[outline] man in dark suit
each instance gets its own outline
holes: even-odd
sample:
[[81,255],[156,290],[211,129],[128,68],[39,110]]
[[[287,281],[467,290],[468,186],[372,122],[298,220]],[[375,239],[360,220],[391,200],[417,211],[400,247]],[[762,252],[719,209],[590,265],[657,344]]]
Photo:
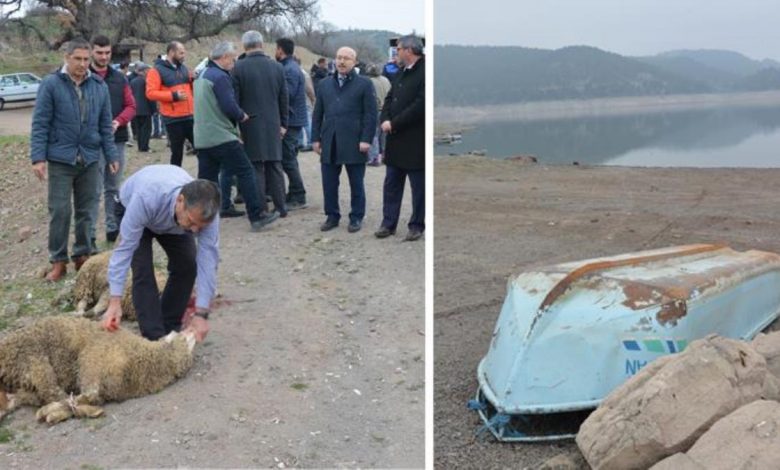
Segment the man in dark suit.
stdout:
[[[245,53],[239,59],[233,70],[233,82],[238,103],[243,110],[250,115],[250,119],[240,124],[242,138],[246,152],[255,169],[255,174],[262,212],[267,212],[266,195],[270,196],[277,212],[283,217],[287,214],[285,198],[285,183],[282,162],[282,140],[288,126],[288,96],[283,67],[263,52],[263,36],[257,31],[248,31],[241,37]],[[226,208],[223,200],[223,211]]]
[[139,152],[151,152],[149,144],[152,128],[152,116],[156,111],[156,102],[150,100],[145,96],[146,80],[146,75],[150,67],[143,62],[136,64],[135,74],[137,75],[130,81],[130,84],[136,104],[136,114],[132,121],[132,125],[133,133],[137,138]]
[[342,167],[346,167],[351,191],[351,208],[348,231],[352,233],[361,230],[366,204],[364,181],[368,153],[374,135],[377,118],[377,109],[373,84],[367,78],[359,76],[354,69],[357,57],[354,49],[343,47],[336,52],[336,74],[320,81],[317,91],[317,99],[313,115],[312,138],[313,150],[321,156],[321,167],[326,219],[320,227],[322,231],[328,231],[338,226],[340,218],[338,198],[339,179]]
[[425,69],[422,40],[410,35],[399,38],[397,47],[399,62],[403,65],[393,80],[391,89],[385,100],[380,118],[381,128],[387,135],[385,154],[386,174],[383,189],[383,219],[380,229],[374,234],[378,238],[385,238],[395,233],[399,218],[405,183],[407,176],[410,182],[412,197],[412,214],[408,224],[408,232],[404,240],[413,241],[421,238],[424,231],[425,205]]

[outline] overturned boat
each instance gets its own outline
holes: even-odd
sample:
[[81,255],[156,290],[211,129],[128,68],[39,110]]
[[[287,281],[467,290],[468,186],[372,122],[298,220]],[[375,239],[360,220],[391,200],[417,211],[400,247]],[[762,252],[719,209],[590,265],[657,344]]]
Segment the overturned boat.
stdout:
[[478,366],[479,389],[468,407],[479,412],[486,430],[502,441],[535,441],[574,437],[582,419],[614,389],[654,359],[684,350],[688,343],[712,333],[743,340],[750,339],[776,319],[780,310],[780,255],[754,250],[739,252],[721,245],[688,245],[557,265],[524,273],[510,279],[506,298],[496,325],[488,352]]

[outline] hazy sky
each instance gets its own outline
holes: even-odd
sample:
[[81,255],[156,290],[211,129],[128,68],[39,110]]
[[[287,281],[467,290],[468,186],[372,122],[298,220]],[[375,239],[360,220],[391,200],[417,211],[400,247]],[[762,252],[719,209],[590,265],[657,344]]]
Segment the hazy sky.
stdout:
[[569,45],[589,45],[625,55],[650,55],[670,49],[731,49],[755,59],[770,58],[780,60],[780,0],[485,0],[434,0],[434,39],[436,44],[513,45],[553,49]]
[[319,0],[322,19],[335,25],[340,29],[371,29],[388,30],[408,35],[413,30],[419,34],[424,33],[425,27],[424,16],[425,0]]

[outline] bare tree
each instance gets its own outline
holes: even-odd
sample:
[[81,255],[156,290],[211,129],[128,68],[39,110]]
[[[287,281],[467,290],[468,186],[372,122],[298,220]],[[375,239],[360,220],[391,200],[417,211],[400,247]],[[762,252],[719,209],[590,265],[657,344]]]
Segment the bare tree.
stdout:
[[[267,17],[293,16],[305,14],[316,5],[317,0],[35,0],[33,5],[47,8],[60,14],[62,26],[56,35],[51,36],[35,22],[27,18],[13,18],[7,19],[32,32],[51,49],[56,50],[64,43],[78,36],[89,38],[98,33],[107,34],[115,44],[128,37],[155,42],[167,42],[173,40],[184,41],[217,35],[230,26],[244,23],[248,20]],[[20,9],[24,0],[0,0],[0,6]]]

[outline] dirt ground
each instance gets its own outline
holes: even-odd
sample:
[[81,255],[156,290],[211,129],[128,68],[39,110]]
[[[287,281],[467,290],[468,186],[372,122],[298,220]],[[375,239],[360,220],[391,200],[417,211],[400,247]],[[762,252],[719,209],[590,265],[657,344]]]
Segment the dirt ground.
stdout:
[[[0,433],[0,468],[219,467],[424,467],[424,242],[404,243],[401,235],[382,241],[372,236],[380,221],[383,168],[368,168],[366,179],[368,206],[364,229],[356,234],[347,233],[345,222],[336,230],[322,234],[318,226],[323,220],[318,158],[311,152],[300,156],[310,207],[281,219],[269,231],[253,235],[245,218],[222,220],[219,290],[229,304],[213,312],[209,338],[196,349],[195,365],[186,377],[156,395],[106,405],[106,417],[93,420],[73,420],[51,427],[35,422],[33,409],[20,410],[3,421]],[[73,283],[70,272],[65,285],[54,288],[33,277],[33,273],[47,264],[45,187],[33,179],[23,143],[1,148],[0,169],[0,274],[4,283],[0,295],[0,325],[14,328],[37,316],[62,311],[48,304]],[[152,140],[153,154],[140,155],[132,148],[128,152],[131,171],[145,164],[168,161],[163,140]],[[348,184],[343,177],[341,205],[348,212]],[[184,165],[194,175],[196,158],[187,156]],[[5,128],[3,120],[12,113],[0,112],[0,128]],[[405,206],[401,217],[408,217],[411,208]]]
[[32,111],[34,106],[34,102],[23,102],[19,103],[7,103],[2,111],[0,111],[0,136],[17,135],[24,135],[29,133],[31,125]]
[[573,441],[551,444],[518,444],[498,443],[490,435],[474,440],[474,432],[482,423],[465,405],[477,389],[476,368],[487,349],[504,296],[507,277],[528,267],[681,244],[708,242],[726,243],[737,249],[754,248],[780,252],[780,210],[776,207],[780,188],[780,169],[654,169],[533,165],[471,157],[436,158],[435,192],[436,228],[434,263],[435,303],[434,421],[435,461],[436,468],[532,468],[558,454],[567,454],[581,465],[585,465]]

